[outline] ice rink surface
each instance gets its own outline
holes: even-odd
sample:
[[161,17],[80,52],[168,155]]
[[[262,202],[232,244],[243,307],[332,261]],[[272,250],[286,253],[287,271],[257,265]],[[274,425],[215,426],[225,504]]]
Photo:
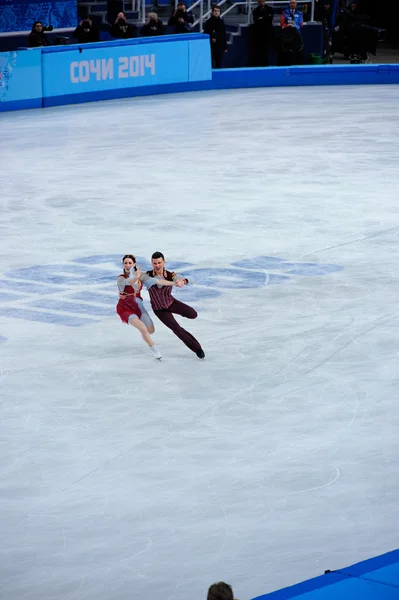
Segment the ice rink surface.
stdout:
[[[1,115],[0,330],[1,459],[0,464],[0,600],[202,600],[213,581],[228,580],[241,600],[398,548],[399,497],[399,316],[398,312],[399,216],[399,135],[398,86],[242,90],[162,96]],[[195,284],[178,292],[178,297],[199,309],[199,319],[183,323],[202,343],[207,360],[201,361],[155,318],[155,339],[164,356],[160,363],[151,358],[137,331],[122,324],[115,313],[116,279],[122,254],[135,253],[143,267],[155,249],[164,252],[171,267],[194,278]]]

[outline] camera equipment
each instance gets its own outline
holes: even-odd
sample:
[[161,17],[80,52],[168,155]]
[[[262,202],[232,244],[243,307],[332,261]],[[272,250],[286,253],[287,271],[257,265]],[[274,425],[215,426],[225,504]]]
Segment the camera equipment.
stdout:
[[68,37],[56,37],[54,44],[55,45],[66,45],[68,43],[69,39]]

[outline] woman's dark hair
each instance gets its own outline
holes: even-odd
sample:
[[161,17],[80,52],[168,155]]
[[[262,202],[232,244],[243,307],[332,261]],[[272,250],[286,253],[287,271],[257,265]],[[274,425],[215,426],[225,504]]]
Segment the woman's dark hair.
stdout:
[[207,600],[234,600],[234,597],[232,587],[228,584],[224,582],[219,582],[210,586],[208,591]]
[[32,32],[34,32],[36,27],[38,24],[42,25],[42,21],[35,21],[33,24],[32,28]]
[[[123,264],[126,258],[130,258],[134,263],[136,263],[136,259],[134,255],[130,254],[127,254],[123,256],[122,263]],[[137,271],[137,267],[135,265],[134,267],[134,271]]]
[[161,252],[157,251],[155,252],[154,252],[151,258],[153,259],[157,259],[161,258],[161,259],[165,260],[164,256]]

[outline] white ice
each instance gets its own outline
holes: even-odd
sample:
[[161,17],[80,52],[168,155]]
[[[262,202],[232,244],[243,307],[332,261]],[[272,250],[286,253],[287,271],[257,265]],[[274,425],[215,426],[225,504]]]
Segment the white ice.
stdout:
[[[267,89],[162,96],[1,115],[0,344],[1,367],[0,600],[201,600],[213,581],[228,580],[239,599],[244,600],[393,549],[398,546],[399,500],[399,389],[398,242],[399,137],[398,86]],[[160,364],[151,357],[135,329],[122,325],[115,314],[117,258],[130,251],[148,259],[154,250],[162,250],[172,265],[182,261],[195,265],[179,269],[194,276],[196,283],[178,294],[199,309],[199,319],[183,323],[204,346],[207,360],[201,361],[157,320],[155,338],[164,356]],[[98,255],[114,256],[104,263],[74,261]]]

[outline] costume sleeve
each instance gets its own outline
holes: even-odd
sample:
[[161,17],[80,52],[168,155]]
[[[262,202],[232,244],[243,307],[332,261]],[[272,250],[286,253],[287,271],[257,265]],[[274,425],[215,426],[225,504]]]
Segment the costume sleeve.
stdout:
[[282,28],[288,27],[287,26],[287,24],[285,15],[284,11],[283,11],[280,18],[280,24]]
[[157,285],[158,283],[158,279],[147,274],[142,274],[140,278],[140,279],[147,290],[154,285]]
[[187,284],[188,286],[189,280],[183,276],[178,274],[174,272],[172,274],[172,281],[176,282],[177,280],[182,279],[186,282],[186,286]]
[[123,293],[125,288],[127,284],[126,281],[127,281],[122,275],[117,278],[117,284],[119,291],[119,292]]

